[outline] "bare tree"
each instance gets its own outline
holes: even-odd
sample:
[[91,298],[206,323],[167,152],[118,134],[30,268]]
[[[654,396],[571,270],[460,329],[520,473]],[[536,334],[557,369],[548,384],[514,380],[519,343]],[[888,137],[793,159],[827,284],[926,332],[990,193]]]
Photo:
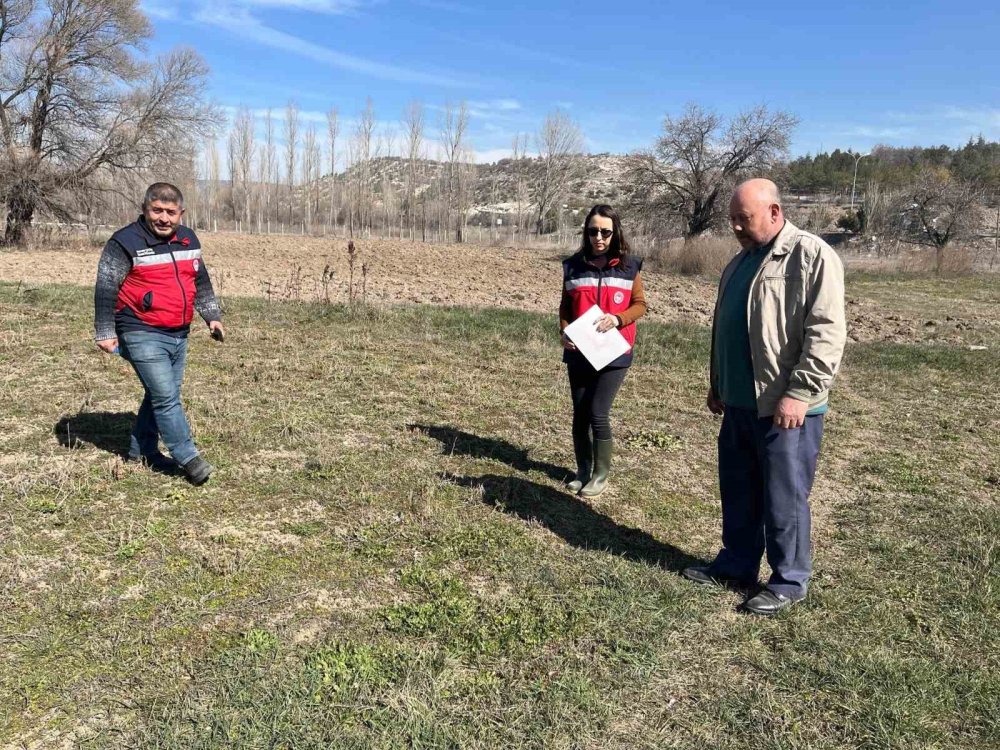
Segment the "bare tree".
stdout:
[[319,144],[315,124],[310,124],[306,131],[303,147],[302,160],[302,196],[304,220],[306,228],[311,227],[316,202],[314,196],[318,186],[320,163]]
[[326,115],[328,140],[329,160],[329,223],[335,227],[336,223],[336,180],[335,182],[337,155],[336,144],[340,129],[338,108],[334,107],[329,110]]
[[376,158],[385,157],[385,161],[381,163],[381,174],[376,177],[380,190],[380,196],[383,212],[383,231],[395,223],[394,216],[400,210],[392,181],[392,173],[390,169],[391,159],[395,153],[398,134],[394,127],[386,127],[380,132],[377,143]]
[[904,241],[934,248],[936,269],[939,274],[942,269],[945,248],[951,243],[975,237],[982,228],[984,197],[983,191],[975,183],[957,178],[944,167],[931,167],[922,171],[915,181],[900,191],[890,215],[894,219],[896,230]]
[[637,202],[647,217],[647,223],[654,225],[665,216],[679,219],[684,237],[693,237],[716,225],[726,209],[724,201],[736,181],[743,177],[768,172],[787,152],[790,134],[799,120],[783,111],[771,112],[763,105],[740,113],[727,123],[717,113],[690,104],[679,118],[665,117],[662,133],[651,151],[634,155],[628,180],[637,188]]
[[208,210],[206,228],[213,227],[213,219],[217,220],[220,191],[220,160],[216,141],[213,137],[208,139],[206,147],[206,164],[207,191],[206,202]]
[[371,163],[375,125],[375,115],[371,98],[369,98],[356,126],[354,137],[354,155],[358,189],[356,191],[360,230],[364,232],[367,228],[370,232],[371,226],[372,196],[373,193]]
[[37,0],[0,0],[0,200],[6,207],[6,225],[1,245],[20,243],[38,210],[62,219],[73,219],[77,196],[81,190],[127,193],[133,182],[165,164],[177,165],[218,123],[217,113],[201,99],[208,68],[192,50],[175,50],[151,62],[144,62],[140,47],[151,34],[150,25],[133,0]]
[[293,198],[296,170],[296,158],[298,150],[298,143],[299,123],[298,118],[299,112],[297,104],[293,101],[288,101],[284,126],[285,144],[285,165],[286,181],[288,188],[288,221],[290,225],[293,220]]
[[396,218],[399,214],[400,208],[395,186],[393,184],[390,173],[387,171],[382,174],[380,187],[381,199],[383,211],[383,232],[387,232],[388,236],[392,237],[392,228]]
[[516,134],[513,139],[512,146],[512,163],[514,182],[514,195],[516,208],[515,223],[519,231],[523,231],[525,211],[530,198],[528,190],[527,175],[527,160],[526,156],[528,141],[528,134]]
[[276,193],[278,186],[278,171],[277,152],[275,138],[275,129],[272,109],[268,108],[265,113],[264,122],[264,141],[261,162],[261,175],[260,182],[265,195],[264,202],[264,211],[267,221],[271,220],[273,214],[275,221],[279,218],[276,211],[277,203]]
[[423,105],[418,101],[412,101],[406,110],[403,121],[407,150],[407,169],[406,202],[410,237],[412,240],[415,232],[416,201],[419,165],[424,136],[424,116]]
[[347,210],[346,219],[346,228],[350,237],[354,238],[355,226],[355,208],[358,202],[358,184],[356,164],[357,156],[356,133],[348,142],[345,157],[345,168],[344,193],[346,197],[345,205]]
[[[887,190],[883,184],[876,180],[867,180],[861,199],[861,204],[858,212],[859,230],[868,239],[878,243],[876,238],[888,235],[893,236],[891,210],[897,201],[896,194]],[[877,247],[883,246],[879,243]]]
[[489,212],[489,237],[492,241],[496,237],[497,225],[497,221],[499,217],[500,187],[501,172],[497,165],[493,165],[489,170],[489,202],[491,210]]
[[252,161],[255,151],[253,114],[243,106],[234,119],[229,135],[228,149],[234,219],[242,221],[244,231],[248,231],[251,220]]
[[311,124],[309,129],[311,133],[311,143],[309,147],[312,178],[309,193],[312,203],[310,214],[314,219],[320,215],[320,198],[323,156],[322,141],[316,124]]
[[539,153],[540,165],[529,177],[529,187],[536,210],[536,233],[542,234],[547,216],[561,202],[571,183],[579,174],[582,163],[581,159],[585,146],[584,137],[576,123],[564,112],[558,110],[548,115],[536,138],[536,147]]
[[456,109],[451,103],[446,104],[441,120],[440,129],[440,139],[443,146],[447,167],[445,187],[446,232],[450,235],[452,228],[452,214],[458,211],[458,224],[455,230],[456,241],[463,242],[462,231],[464,211],[463,199],[466,192],[464,182],[465,173],[462,167],[465,157],[465,141],[469,118],[467,105],[463,100]]

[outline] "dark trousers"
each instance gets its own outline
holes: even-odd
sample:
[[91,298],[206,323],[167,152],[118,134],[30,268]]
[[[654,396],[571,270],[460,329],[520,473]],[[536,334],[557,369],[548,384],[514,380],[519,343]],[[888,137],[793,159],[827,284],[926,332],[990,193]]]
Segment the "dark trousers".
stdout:
[[591,431],[595,440],[610,440],[612,436],[610,418],[610,411],[613,401],[623,382],[628,368],[606,368],[597,372],[587,363],[581,364],[569,363],[568,371],[573,407],[573,431],[574,439],[588,439]]
[[719,471],[723,524],[723,547],[711,567],[716,575],[753,580],[758,574],[762,555],[766,552],[772,574],[766,586],[773,591],[797,599],[805,595],[811,571],[810,516],[808,497],[812,487],[823,430],[823,415],[807,416],[802,428],[784,429],[774,426],[771,417],[759,418],[756,411],[727,406],[718,439]]

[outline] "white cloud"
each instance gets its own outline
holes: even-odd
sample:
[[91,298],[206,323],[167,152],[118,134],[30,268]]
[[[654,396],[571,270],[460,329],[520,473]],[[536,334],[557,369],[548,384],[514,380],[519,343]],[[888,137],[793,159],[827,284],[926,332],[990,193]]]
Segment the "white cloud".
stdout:
[[959,147],[980,135],[990,140],[1000,139],[1000,111],[997,107],[945,105],[904,111],[897,110],[885,112],[864,123],[811,123],[808,130],[796,144],[795,153],[831,151],[836,148],[865,150],[880,144],[900,147],[945,145]]
[[143,0],[139,8],[152,19],[173,21],[178,20],[179,16],[176,4],[160,1],[162,0]]
[[444,87],[471,87],[470,83],[447,74],[423,72],[412,68],[393,65],[359,57],[325,47],[265,25],[245,10],[229,5],[214,5],[198,11],[195,16],[196,21],[223,29],[240,37],[264,46],[298,55],[328,65],[385,80]]
[[234,0],[235,5],[254,7],[288,9],[300,10],[317,13],[337,15],[350,14],[367,5],[363,0]]
[[413,3],[418,6],[433,10],[439,10],[451,13],[470,14],[474,14],[477,12],[475,8],[462,4],[448,0],[413,0]]
[[944,116],[949,119],[956,120],[982,128],[983,132],[1000,129],[1000,109],[994,108],[967,108],[951,106],[945,108]]
[[482,102],[472,101],[468,102],[470,109],[499,111],[503,111],[507,112],[520,110],[522,108],[521,103],[514,99],[507,98],[505,99],[498,99]]
[[465,34],[451,33],[434,29],[438,37],[447,42],[489,51],[491,55],[495,55],[500,60],[507,57],[520,61],[535,61],[558,67],[581,70],[593,67],[593,62],[583,58],[579,59],[557,55],[542,47],[528,47],[492,38],[487,38]]
[[516,100],[507,98],[487,101],[468,101],[468,108],[469,115],[489,122],[499,120],[508,120],[522,112],[521,104]]
[[[467,114],[474,120],[473,127],[478,130],[497,136],[510,134],[521,129],[517,126],[524,123],[530,117],[519,101],[511,98],[499,98],[494,100],[484,101],[466,101]],[[426,109],[432,112],[443,113],[447,111],[447,107],[434,104],[427,104]],[[453,104],[453,110],[458,106]]]
[[869,139],[877,139],[898,140],[911,137],[916,132],[914,127],[883,127],[862,125],[858,125],[849,128],[841,132],[840,135]]
[[[321,123],[326,124],[327,120],[326,113],[299,109],[297,115],[298,123]],[[273,122],[278,126],[285,121],[287,114],[287,107],[272,107],[270,111]],[[240,111],[240,107],[226,104],[222,109],[227,118],[231,121]],[[256,120],[262,120],[266,119],[268,108],[256,108],[249,110],[252,117]]]
[[928,143],[938,141],[943,138],[949,141],[966,139],[981,133],[988,138],[1000,138],[1000,108],[950,105],[942,105],[934,108],[907,112],[893,111],[885,114],[885,120],[895,123],[905,123]]

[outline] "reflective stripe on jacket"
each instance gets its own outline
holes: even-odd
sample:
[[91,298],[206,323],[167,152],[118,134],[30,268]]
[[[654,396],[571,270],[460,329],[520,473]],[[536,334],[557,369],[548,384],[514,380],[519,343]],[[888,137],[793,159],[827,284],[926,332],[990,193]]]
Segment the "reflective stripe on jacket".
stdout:
[[[566,321],[570,323],[596,304],[606,313],[618,315],[628,309],[632,302],[632,290],[642,266],[641,259],[631,256],[611,258],[602,270],[587,262],[582,253],[578,252],[563,262],[564,295],[570,299],[570,318]],[[636,327],[633,321],[618,329],[630,345],[634,347]],[[608,367],[626,367],[632,362],[633,349],[611,363]],[[569,361],[571,355],[582,356],[575,352],[565,352],[564,360]]]
[[135,318],[144,325],[166,330],[182,330],[189,326],[193,318],[195,297],[197,292],[196,280],[202,265],[202,254],[200,244],[194,232],[183,226],[178,227],[176,234],[168,240],[161,239],[147,229],[141,220],[116,232],[111,239],[123,249],[130,259],[132,266],[119,291],[115,307],[116,314]]

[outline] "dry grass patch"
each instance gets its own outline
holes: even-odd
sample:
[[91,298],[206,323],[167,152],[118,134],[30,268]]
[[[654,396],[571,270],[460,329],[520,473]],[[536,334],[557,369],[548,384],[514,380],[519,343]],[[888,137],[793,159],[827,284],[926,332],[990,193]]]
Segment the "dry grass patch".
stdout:
[[686,240],[682,239],[671,240],[666,244],[656,248],[648,256],[654,268],[684,276],[718,277],[729,262],[740,249],[733,237],[700,236]]

